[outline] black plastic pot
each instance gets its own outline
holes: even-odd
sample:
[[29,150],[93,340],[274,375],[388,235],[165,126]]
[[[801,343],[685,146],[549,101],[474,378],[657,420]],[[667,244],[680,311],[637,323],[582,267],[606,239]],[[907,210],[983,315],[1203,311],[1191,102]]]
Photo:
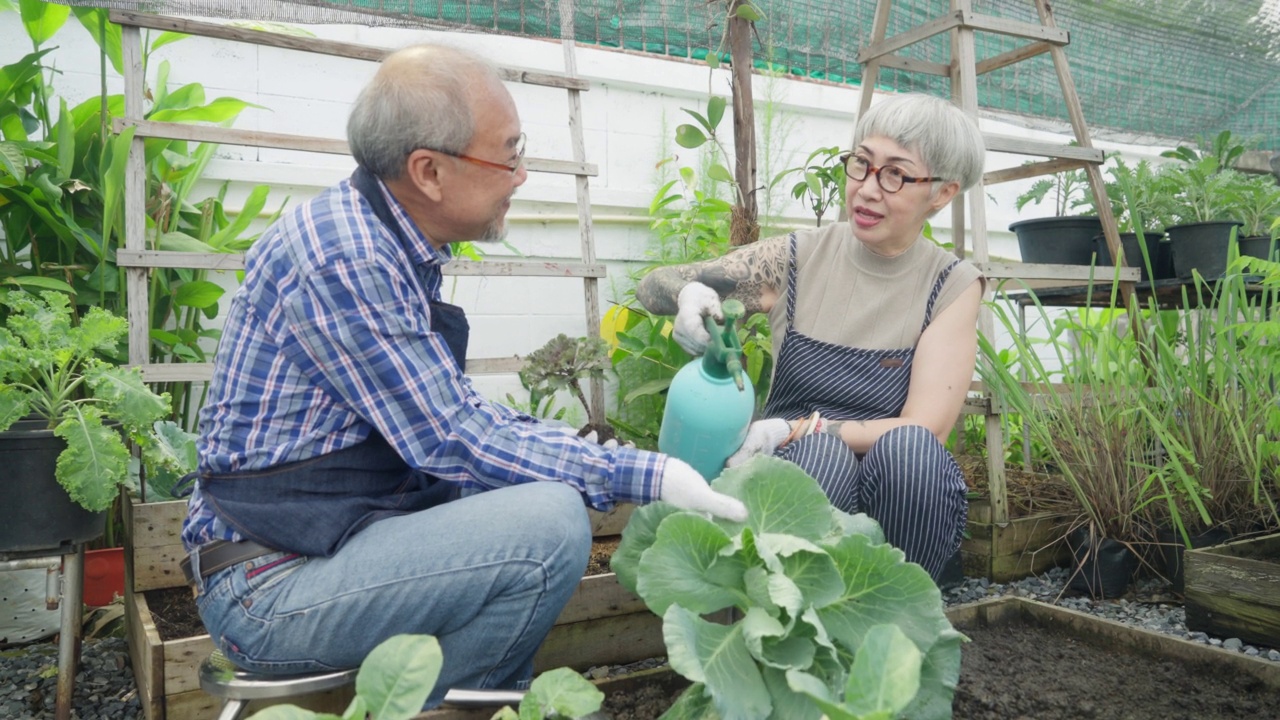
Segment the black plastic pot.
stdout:
[[44,424],[32,421],[19,421],[8,431],[0,433],[0,468],[4,468],[5,503],[0,504],[0,552],[21,552],[59,549],[96,538],[105,531],[106,512],[90,512],[71,500],[66,491],[55,479],[56,459],[65,447],[65,441],[55,436],[52,430],[41,429]]
[[[1142,281],[1150,280],[1146,262],[1142,254],[1136,233],[1120,233],[1120,240],[1128,266],[1140,268]],[[1155,232],[1144,232],[1144,238],[1153,271],[1157,270],[1159,266],[1159,249],[1164,234]],[[1094,236],[1095,248],[1098,267],[1112,267],[1113,261],[1104,234],[1100,233]]]
[[1252,236],[1238,239],[1239,254],[1242,256],[1249,256],[1258,258],[1275,260],[1278,256],[1277,252],[1277,248],[1269,236]]
[[[1182,593],[1185,586],[1185,578],[1183,558],[1186,548],[1180,535],[1173,529],[1162,529],[1157,533],[1165,568],[1165,577],[1170,581],[1173,592]],[[1188,539],[1192,549],[1209,547],[1222,544],[1231,540],[1232,536],[1228,530],[1220,527],[1213,527],[1196,534],[1189,535]]]
[[1169,226],[1166,231],[1172,244],[1174,268],[1177,278],[1191,278],[1193,270],[1198,271],[1200,275],[1209,280],[1219,279],[1226,272],[1232,229],[1244,224],[1238,221],[1212,221]]
[[1110,598],[1122,596],[1127,590],[1131,578],[1138,564],[1138,558],[1129,546],[1110,538],[1097,538],[1090,534],[1087,528],[1082,527],[1072,532],[1068,537],[1068,543],[1075,559],[1075,565],[1068,585],[1069,589],[1087,593],[1094,598]]
[[1153,269],[1155,273],[1155,280],[1176,279],[1177,276],[1174,268],[1172,244],[1166,236],[1158,245],[1157,255]]
[[958,548],[944,566],[940,577],[937,584],[941,590],[947,590],[960,585],[965,579],[961,552]]
[[1008,228],[1017,235],[1022,262],[1029,263],[1088,265],[1092,264],[1094,249],[1093,237],[1102,231],[1100,220],[1095,216],[1076,216],[1029,219],[1013,223]]

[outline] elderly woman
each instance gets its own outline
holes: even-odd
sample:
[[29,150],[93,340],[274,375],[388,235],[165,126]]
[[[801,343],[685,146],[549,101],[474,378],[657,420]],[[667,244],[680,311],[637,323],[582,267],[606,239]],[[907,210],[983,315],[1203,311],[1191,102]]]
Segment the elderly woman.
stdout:
[[769,313],[775,356],[774,379],[763,418],[752,423],[743,446],[728,460],[731,467],[758,453],[770,453],[798,464],[818,480],[833,504],[847,512],[865,512],[880,521],[888,540],[937,579],[959,545],[967,511],[964,477],[943,444],[959,414],[976,364],[976,318],[984,288],[979,269],[922,237],[924,222],[979,179],[986,151],[978,126],[953,104],[928,96],[911,94],[892,97],[873,106],[858,122],[853,150],[842,158],[848,179],[845,198],[849,221],[758,242],[711,261],[657,269],[643,278],[636,296],[652,313],[676,315],[674,336],[690,353],[701,354],[709,340],[701,318],[720,315],[721,299],[738,298],[750,312]]

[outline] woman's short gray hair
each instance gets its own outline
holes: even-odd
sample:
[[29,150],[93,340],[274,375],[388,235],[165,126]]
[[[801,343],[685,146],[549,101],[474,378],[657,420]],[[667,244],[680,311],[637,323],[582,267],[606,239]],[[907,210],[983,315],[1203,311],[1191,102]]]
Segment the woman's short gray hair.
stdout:
[[473,89],[488,81],[501,82],[496,69],[482,57],[461,49],[440,45],[416,45],[399,51],[387,57],[371,82],[359,93],[346,124],[349,147],[356,161],[378,177],[388,181],[403,175],[407,158],[415,149],[427,148],[449,153],[461,153],[469,146],[476,124],[471,112]]
[[854,146],[859,145],[865,138],[877,136],[887,137],[908,150],[919,154],[926,165],[929,174],[958,182],[962,192],[978,182],[982,174],[986,153],[984,140],[976,122],[957,106],[945,100],[922,94],[912,93],[889,97],[874,105],[859,119],[855,131]]

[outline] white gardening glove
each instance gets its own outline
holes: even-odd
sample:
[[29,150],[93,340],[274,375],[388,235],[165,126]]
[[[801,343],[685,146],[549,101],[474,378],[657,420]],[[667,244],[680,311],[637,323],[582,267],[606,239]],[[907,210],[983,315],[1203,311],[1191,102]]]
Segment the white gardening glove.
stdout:
[[780,418],[772,418],[753,422],[749,427],[747,435],[742,445],[726,462],[727,467],[734,467],[745,462],[755,455],[760,454],[772,454],[785,440],[790,434],[792,429],[788,421]]
[[674,457],[668,457],[661,480],[660,499],[681,509],[699,512],[703,512],[735,522],[745,521],[747,517],[747,508],[738,500],[712,490],[706,480],[688,464]]
[[699,282],[691,282],[680,291],[677,298],[678,310],[674,321],[673,336],[679,345],[692,355],[697,356],[704,353],[711,340],[703,318],[709,316],[719,321],[723,321],[720,299],[715,290]]

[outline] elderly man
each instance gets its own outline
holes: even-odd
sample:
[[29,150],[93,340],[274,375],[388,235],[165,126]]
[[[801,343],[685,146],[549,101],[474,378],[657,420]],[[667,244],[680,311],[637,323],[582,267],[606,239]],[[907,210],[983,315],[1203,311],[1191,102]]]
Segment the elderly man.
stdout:
[[515,105],[492,67],[475,55],[442,46],[415,46],[389,56],[356,101],[347,128],[358,167],[353,176],[285,215],[262,235],[246,257],[245,281],[231,303],[200,428],[200,467],[182,537],[189,553],[183,568],[198,594],[199,613],[219,648],[237,665],[265,673],[295,673],[357,666],[373,646],[396,633],[428,633],[441,641],[445,668],[428,706],[438,703],[447,688],[520,688],[531,676],[532,658],[583,574],[592,538],[584,504],[605,510],[618,501],[646,503],[659,498],[685,508],[741,520],[747,512],[740,502],[714,492],[691,466],[665,455],[586,442],[479,396],[464,374],[468,327],[461,308],[441,302],[441,266],[450,259],[450,243],[501,239],[512,195],[528,176],[523,166],[524,138]]

